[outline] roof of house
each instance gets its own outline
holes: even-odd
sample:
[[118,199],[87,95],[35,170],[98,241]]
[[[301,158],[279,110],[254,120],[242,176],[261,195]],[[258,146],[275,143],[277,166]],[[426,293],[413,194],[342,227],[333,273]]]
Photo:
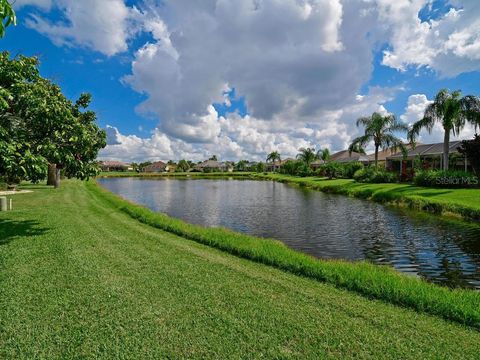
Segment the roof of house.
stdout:
[[157,161],[145,167],[144,170],[151,170],[158,169],[162,169],[166,167],[166,165],[165,163],[161,161]]
[[225,166],[225,164],[217,161],[215,160],[206,160],[201,163],[196,165],[195,167],[202,168],[217,168]]
[[[407,154],[407,158],[413,158],[417,156],[428,156],[439,155],[443,154],[443,143],[436,143],[432,144],[424,144],[418,145],[410,149]],[[461,145],[461,141],[454,141],[449,143],[449,151],[452,153],[458,152],[458,149]],[[404,157],[401,151],[391,156],[388,156],[387,159],[401,159]]]
[[[401,152],[399,148],[398,147],[394,152],[392,148],[384,150],[378,152],[378,160],[380,161],[384,161],[389,157],[397,154]],[[375,153],[372,153],[368,155],[368,156],[371,161],[375,161]],[[412,145],[410,144],[405,144],[405,146],[408,150],[412,149]],[[417,143],[417,147],[424,144]]]
[[370,161],[369,157],[367,155],[358,153],[356,152],[351,152],[350,154],[349,150],[345,150],[335,153],[330,156],[330,161],[345,162],[352,162],[357,161],[366,162]]
[[129,164],[124,162],[116,161],[100,161],[100,165],[102,166],[109,167],[121,167],[119,166],[127,167],[131,165]]

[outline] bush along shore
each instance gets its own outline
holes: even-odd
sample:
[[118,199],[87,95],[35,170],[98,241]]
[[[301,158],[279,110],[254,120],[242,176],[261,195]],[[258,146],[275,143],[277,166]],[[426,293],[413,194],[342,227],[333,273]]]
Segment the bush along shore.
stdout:
[[328,193],[339,194],[375,201],[381,203],[407,207],[416,210],[424,211],[440,215],[446,215],[459,217],[469,221],[480,221],[480,189],[467,189],[433,188],[416,186],[408,184],[392,183],[362,183],[356,182],[350,179],[344,179],[328,180],[324,178],[312,177],[299,177],[286,175],[261,173],[263,174],[253,174],[252,177],[258,179],[270,180],[302,186]]
[[277,240],[259,238],[234,232],[224,228],[207,228],[187,223],[160,213],[156,213],[146,208],[129,202],[102,188],[95,181],[89,181],[87,185],[88,190],[111,205],[118,210],[143,223],[200,243],[222,250],[234,255],[268,265],[292,273],[323,282],[364,295],[369,298],[376,299],[430,314],[480,329],[480,293],[464,289],[451,289],[428,283],[426,281],[399,273],[389,267],[376,265],[366,262],[349,262],[337,260],[319,260],[291,249]]

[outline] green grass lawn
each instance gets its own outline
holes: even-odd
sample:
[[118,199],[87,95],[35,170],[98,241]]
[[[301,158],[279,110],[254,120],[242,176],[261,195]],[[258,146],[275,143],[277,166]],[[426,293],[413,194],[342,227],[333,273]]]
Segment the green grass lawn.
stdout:
[[0,358],[110,358],[115,359],[138,358],[372,358],[477,358],[480,351],[480,334],[478,330],[378,301],[369,300],[354,293],[242,259],[145,225],[118,211],[78,181],[65,181],[61,189],[55,190],[40,186],[29,186],[35,192],[14,196],[15,211],[0,213]]
[[278,174],[256,174],[252,176],[260,178],[293,183],[311,187],[318,190],[344,194],[357,197],[368,198],[382,202],[405,202],[415,208],[437,212],[444,212],[480,220],[480,189],[471,188],[467,189],[432,188],[420,187],[409,184],[390,183],[382,184],[374,184],[358,183],[350,179],[339,179],[329,180],[325,178],[315,177],[306,177],[304,178]]

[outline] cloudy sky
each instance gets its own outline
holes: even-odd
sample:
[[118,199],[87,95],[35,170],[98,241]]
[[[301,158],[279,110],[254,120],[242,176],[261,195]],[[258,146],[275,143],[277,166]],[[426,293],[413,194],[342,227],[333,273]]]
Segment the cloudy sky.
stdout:
[[[356,118],[376,111],[393,113],[407,124],[420,118],[425,107],[440,88],[461,89],[464,94],[480,95],[480,0],[205,0],[15,0],[19,22],[0,42],[3,50],[41,57],[41,73],[59,83],[69,97],[74,98],[84,91],[92,92],[100,125],[107,129],[109,146],[101,152],[101,158],[128,161],[182,159],[201,160],[213,154],[224,160],[263,159],[269,151],[277,150],[285,157],[295,155],[300,147],[328,148],[332,151],[341,150],[362,130],[355,127]],[[441,128],[422,135],[422,143],[442,141]],[[459,137],[471,137],[475,129],[467,128]]]

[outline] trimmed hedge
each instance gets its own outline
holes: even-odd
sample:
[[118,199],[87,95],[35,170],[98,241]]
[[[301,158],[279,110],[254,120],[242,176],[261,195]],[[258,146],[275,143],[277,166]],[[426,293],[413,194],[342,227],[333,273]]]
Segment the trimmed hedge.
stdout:
[[420,279],[409,277],[385,266],[380,266],[365,262],[349,262],[337,260],[319,260],[305,254],[293,250],[277,240],[259,238],[234,232],[224,228],[207,228],[187,223],[160,213],[156,213],[143,207],[129,202],[109,192],[93,182],[88,182],[87,187],[91,193],[110,204],[114,208],[125,213],[143,223],[200,243],[220,249],[234,255],[275,267],[279,269],[327,283],[343,289],[354,291],[365,296],[441,317],[464,324],[480,328],[480,293],[471,290],[459,289],[451,289],[428,283]]

